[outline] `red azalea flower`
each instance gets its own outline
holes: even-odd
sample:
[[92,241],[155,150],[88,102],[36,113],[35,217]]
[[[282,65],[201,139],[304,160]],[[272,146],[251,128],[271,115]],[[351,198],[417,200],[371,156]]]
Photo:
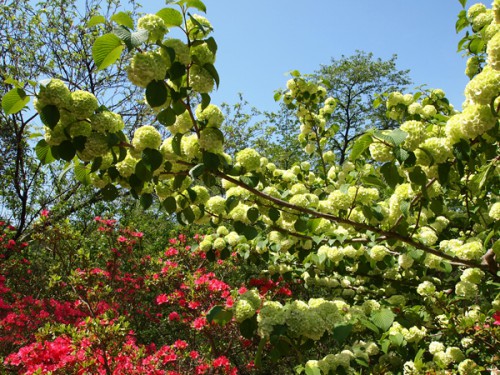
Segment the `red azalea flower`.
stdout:
[[40,213],[41,216],[44,217],[48,217],[50,212],[50,211],[46,209],[42,209]]
[[180,320],[180,316],[177,312],[174,312],[170,313],[168,317],[169,321],[178,321]]
[[182,340],[176,340],[174,344],[174,346],[178,349],[185,349],[188,345],[186,341]]
[[219,358],[214,359],[213,363],[213,367],[218,367],[229,366],[230,364],[230,363],[227,357],[223,356],[217,357]]
[[198,317],[200,318],[196,318],[193,322],[193,327],[197,330],[202,330],[207,324],[207,319],[204,317]]
[[492,324],[496,325],[500,325],[500,311],[496,311],[493,315],[494,323]]
[[168,302],[168,298],[166,294],[162,294],[158,296],[157,295],[156,301],[158,305],[160,305],[164,303],[167,303]]

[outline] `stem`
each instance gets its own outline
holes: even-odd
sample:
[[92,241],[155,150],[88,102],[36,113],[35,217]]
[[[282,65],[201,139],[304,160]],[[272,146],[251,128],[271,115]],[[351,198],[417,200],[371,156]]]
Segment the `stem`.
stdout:
[[[297,206],[275,197],[273,197],[247,185],[240,181],[219,171],[214,171],[215,175],[247,190],[257,196],[274,203],[279,206],[289,208],[305,214],[319,218],[323,218],[332,222],[348,225],[356,229],[376,233],[386,238],[400,241],[423,251],[440,257],[459,264],[474,268],[475,267],[491,272],[487,267],[474,262],[457,258],[424,245],[412,239],[392,231],[387,231],[362,223],[356,222],[333,215],[316,211],[311,209]],[[428,183],[428,186],[435,181],[435,178]],[[414,200],[419,199],[415,196]],[[493,275],[497,278],[499,276]]]

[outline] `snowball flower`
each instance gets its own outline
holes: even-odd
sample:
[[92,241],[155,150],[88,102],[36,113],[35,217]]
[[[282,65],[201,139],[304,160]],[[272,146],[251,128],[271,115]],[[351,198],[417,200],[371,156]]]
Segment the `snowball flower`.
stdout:
[[240,164],[245,170],[250,171],[257,171],[260,167],[260,156],[258,152],[251,148],[247,148],[240,151],[236,154],[236,162]]
[[166,72],[170,65],[169,60],[168,60],[160,54],[155,52],[150,51],[148,52],[139,52],[134,55],[130,61],[130,63],[126,70],[127,70],[128,79],[135,85],[141,87],[146,88],[148,84],[154,80],[160,81],[165,79]]
[[429,344],[429,351],[431,354],[435,354],[439,352],[441,352],[445,350],[445,345],[440,342],[439,342],[434,341]]
[[206,123],[206,127],[214,127],[219,128],[222,124],[224,120],[224,116],[221,110],[215,105],[209,104],[206,108],[202,109],[201,105],[197,106],[195,113],[198,120]]
[[99,105],[96,97],[91,93],[81,90],[77,90],[71,94],[71,100],[70,109],[73,115],[79,119],[84,119],[89,117],[94,114]]
[[417,288],[417,293],[422,296],[432,296],[436,292],[436,288],[434,284],[432,282],[428,281],[423,281],[425,282],[420,283],[418,287]]
[[484,276],[485,274],[481,269],[477,268],[467,268],[469,269],[465,269],[460,277],[461,281],[466,281],[475,284],[479,284]]
[[458,371],[460,375],[478,375],[481,373],[477,365],[473,360],[469,359],[466,359],[460,363],[458,367]]
[[390,254],[387,248],[383,246],[379,245],[378,245],[371,247],[369,254],[372,259],[376,261],[380,261],[384,259],[385,256]]
[[69,89],[63,81],[58,79],[53,78],[46,85],[40,84],[40,90],[38,96],[38,101],[37,110],[42,108],[47,105],[54,105],[60,108],[68,108],[71,100],[71,93]]
[[179,62],[184,65],[188,65],[191,61],[189,47],[182,41],[178,39],[173,38],[169,38],[163,42],[163,46],[167,48],[160,48],[160,53],[164,58],[168,58],[170,61],[170,56],[167,52],[169,48],[174,50],[175,54],[175,60],[173,61]]
[[92,130],[103,133],[107,132],[112,133],[116,133],[124,128],[124,123],[120,115],[110,111],[102,111],[91,116],[90,118]]
[[381,162],[386,162],[390,161],[394,159],[394,155],[392,153],[392,147],[380,142],[374,142],[369,145],[369,149],[371,157],[376,161]]
[[244,299],[239,299],[241,300],[237,301],[234,307],[234,316],[236,321],[240,323],[247,319],[248,319],[255,315],[255,308],[248,301]]
[[217,215],[219,215],[225,212],[225,204],[226,200],[222,197],[218,196],[213,196],[208,199],[205,205],[205,208],[211,213]]
[[79,154],[81,159],[85,161],[89,161],[96,157],[103,156],[109,149],[107,137],[99,133],[92,133],[86,140],[83,150]]
[[140,29],[146,29],[149,33],[149,42],[153,43],[159,40],[161,41],[168,30],[163,19],[161,17],[154,14],[147,14],[140,18],[139,18],[137,26]]
[[457,295],[466,299],[472,299],[476,297],[477,295],[478,289],[477,285],[468,281],[461,281],[457,283],[455,287],[455,291]]
[[494,99],[500,94],[500,72],[488,66],[486,66],[483,71],[476,75],[467,85],[465,89],[465,95],[467,99],[477,104],[489,105],[493,99]]
[[494,220],[500,220],[500,202],[495,202],[491,207],[488,215]]
[[132,144],[136,151],[140,152],[147,148],[154,149],[159,149],[162,142],[160,133],[152,126],[147,125],[138,128],[134,133],[134,138],[133,136]]
[[211,23],[204,17],[197,14],[194,14],[192,17],[196,20],[196,24],[190,17],[187,21],[186,24],[187,29],[190,39],[202,39],[206,37],[213,29]]

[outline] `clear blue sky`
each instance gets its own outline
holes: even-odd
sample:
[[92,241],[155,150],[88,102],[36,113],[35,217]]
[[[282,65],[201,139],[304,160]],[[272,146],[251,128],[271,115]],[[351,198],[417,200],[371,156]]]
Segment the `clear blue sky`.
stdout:
[[[357,49],[373,53],[375,57],[387,59],[394,54],[398,54],[398,69],[410,69],[410,75],[415,85],[427,84],[431,88],[442,88],[456,107],[460,109],[463,99],[463,89],[468,80],[464,73],[466,60],[456,52],[459,39],[454,27],[457,15],[462,8],[458,0],[311,0],[307,1],[289,0],[205,0],[207,11],[206,17],[210,20],[215,30],[214,35],[219,47],[216,64],[221,80],[219,91],[212,95],[212,102],[218,104],[222,102],[235,103],[239,92],[254,106],[262,110],[270,110],[278,108],[273,99],[274,90],[284,87],[288,77],[286,73],[295,69],[303,73],[312,73],[322,64],[328,64],[330,59],[353,54]],[[151,1],[144,5],[143,11],[153,13],[163,7],[163,1]]]

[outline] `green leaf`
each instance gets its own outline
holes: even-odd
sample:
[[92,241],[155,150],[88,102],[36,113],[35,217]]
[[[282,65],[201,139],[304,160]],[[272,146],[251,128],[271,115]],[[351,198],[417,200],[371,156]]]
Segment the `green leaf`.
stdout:
[[143,29],[140,29],[130,34],[130,43],[133,48],[140,46],[142,44],[147,42],[149,37],[149,33],[148,31]]
[[147,85],[146,90],[146,99],[148,103],[151,107],[159,107],[165,104],[168,98],[168,90],[165,82],[161,81],[153,80]]
[[41,109],[40,117],[43,123],[52,130],[56,126],[59,121],[60,117],[60,113],[57,107],[53,105],[47,105]]
[[469,144],[470,143],[462,139],[457,143],[454,146],[453,152],[455,156],[456,156],[458,160],[466,161],[470,160],[471,154],[471,149]]
[[186,73],[186,66],[179,62],[173,62],[171,66],[168,71],[169,77],[172,80],[174,80],[182,78]]
[[255,207],[251,207],[247,212],[247,218],[253,223],[257,221],[260,215],[260,213],[259,209]]
[[214,55],[217,53],[218,47],[216,42],[214,38],[212,37],[210,37],[205,40],[205,41],[209,49]]
[[248,339],[252,339],[254,336],[256,332],[258,326],[257,321],[257,315],[255,315],[250,318],[246,319],[242,322],[241,322],[239,326],[240,332],[243,337]]
[[218,73],[213,64],[212,64],[207,63],[203,65],[203,68],[211,75],[215,82],[218,89],[220,83],[220,79]]
[[142,153],[142,161],[148,166],[151,171],[155,171],[156,170],[162,165],[163,161],[163,157],[160,151],[159,151],[155,149],[146,148]]
[[143,182],[147,182],[151,180],[153,176],[152,172],[149,166],[142,160],[141,160],[136,164],[135,171],[135,175]]
[[171,126],[175,123],[176,119],[176,115],[174,111],[169,107],[162,111],[157,115],[157,119],[162,125],[167,126]]
[[268,214],[269,218],[274,222],[278,220],[280,217],[280,211],[274,207],[271,207]]
[[116,62],[119,58],[122,52],[124,47],[120,38],[113,34],[106,34],[97,38],[94,43],[92,49],[92,56],[98,70],[102,70]]
[[196,218],[194,213],[191,207],[189,206],[188,205],[181,213],[181,214],[187,223],[191,224],[192,223],[193,223]]
[[321,375],[321,371],[317,364],[315,362],[314,364],[310,363],[306,363],[305,370],[305,374],[308,375]]
[[421,168],[420,166],[416,166],[409,174],[410,181],[416,184],[421,186],[425,186],[427,182],[427,177],[425,173]]
[[207,170],[212,171],[213,171],[217,170],[220,165],[220,162],[219,155],[215,154],[205,151],[202,152],[203,162]]
[[360,322],[367,328],[371,330],[376,334],[378,335],[379,334],[379,330],[377,326],[376,326],[371,322],[367,319],[361,319]]
[[67,140],[56,146],[52,147],[57,149],[57,155],[62,159],[66,161],[71,161],[74,157],[76,154],[76,150],[71,142],[72,141]]
[[106,20],[104,16],[100,15],[93,15],[89,20],[86,25],[89,29],[90,28],[99,24],[105,24]]
[[449,175],[451,168],[451,164],[449,163],[445,163],[447,164],[438,164],[438,175],[439,183],[444,186],[444,185],[448,183],[449,179]]
[[143,209],[146,210],[152,205],[153,201],[153,195],[149,193],[141,195],[140,199],[140,203]]
[[105,201],[112,201],[118,197],[119,196],[119,192],[117,188],[112,184],[111,183],[106,186],[100,191]]
[[90,174],[89,167],[85,165],[81,164],[76,164],[74,170],[75,178],[84,185],[86,186],[90,184]]
[[395,165],[394,163],[388,162],[390,163],[386,163],[379,169],[382,174],[385,182],[393,189],[400,183],[403,182],[403,178],[399,175],[398,169]]
[[204,173],[205,169],[205,166],[202,162],[194,167],[189,171],[189,174],[193,180],[194,180]]
[[298,232],[305,232],[307,229],[308,220],[302,217],[300,217],[295,221],[294,225],[294,229]]
[[463,8],[464,7],[465,8],[467,1],[468,0],[459,0],[459,1]]
[[178,133],[173,137],[172,144],[172,148],[174,152],[176,155],[180,156],[182,155],[181,146],[181,140],[183,135],[182,133]]
[[220,325],[224,325],[230,322],[232,318],[233,314],[231,310],[225,310],[223,306],[216,305],[207,313],[206,317],[209,322],[214,322]]
[[166,210],[169,214],[176,212],[177,206],[176,200],[174,197],[170,196],[166,198],[163,200],[162,205]]
[[130,29],[134,29],[134,21],[128,12],[119,12],[111,16],[110,20],[113,21],[119,25],[124,26]]
[[166,26],[181,26],[183,22],[183,18],[182,14],[178,11],[172,8],[164,8],[157,12],[156,15],[162,18]]
[[201,105],[201,109],[203,110],[210,104],[211,100],[210,95],[206,93],[202,93],[201,96],[202,100]]
[[351,324],[347,324],[349,325],[343,325],[335,327],[333,334],[334,339],[338,341],[339,343],[343,343],[345,341],[352,331],[353,327]]
[[202,1],[198,0],[183,0],[179,3],[183,4],[188,8],[194,8],[206,13],[206,7],[204,3]]
[[176,175],[174,179],[173,186],[174,189],[177,190],[181,187],[183,183],[186,178],[186,176],[184,175]]
[[371,314],[371,321],[378,327],[383,331],[387,331],[391,326],[394,321],[394,319],[396,315],[389,309],[382,309]]
[[349,157],[351,161],[353,161],[357,159],[369,146],[373,141],[372,135],[368,134],[364,134],[355,141],[352,147],[352,149]]
[[485,41],[482,38],[476,37],[473,39],[472,39],[468,46],[469,51],[473,54],[480,54],[484,50],[486,45]]
[[389,339],[392,344],[397,347],[402,346],[404,342],[404,336],[400,333],[396,333],[394,334],[389,336]]
[[102,157],[98,157],[94,159],[91,165],[91,168],[90,173],[95,172],[99,169],[102,164],[103,159]]
[[409,134],[405,132],[398,128],[396,128],[389,133],[389,137],[391,137],[392,141],[395,146],[399,146],[400,144],[404,142],[408,135]]
[[37,157],[41,162],[43,164],[49,164],[56,160],[53,156],[50,147],[44,139],[43,139],[39,141],[35,147],[35,152]]
[[252,188],[254,188],[258,185],[259,181],[259,177],[257,176],[252,175],[250,176],[242,176],[240,177],[240,181]]
[[2,108],[6,115],[14,114],[20,111],[29,103],[30,99],[26,94],[24,90],[20,88],[14,88],[7,92],[2,98]]
[[250,226],[245,224],[241,222],[235,222],[234,225],[235,231],[239,234],[244,235],[247,240],[251,240],[257,237],[258,233],[257,229],[253,226]]
[[282,93],[280,91],[276,91],[273,97],[275,101],[276,102],[280,101],[282,97]]

